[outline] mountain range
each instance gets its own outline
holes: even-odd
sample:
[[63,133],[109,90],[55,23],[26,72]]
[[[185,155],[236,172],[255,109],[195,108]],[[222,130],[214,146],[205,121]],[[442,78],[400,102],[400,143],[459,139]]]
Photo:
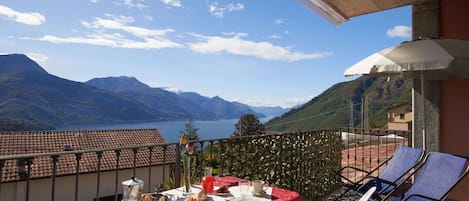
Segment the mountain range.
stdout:
[[178,120],[209,120],[238,118],[244,114],[255,114],[259,117],[283,115],[274,118],[266,123],[266,129],[271,130],[285,131],[290,130],[305,130],[357,126],[361,125],[362,97],[365,101],[364,108],[368,117],[367,128],[381,128],[386,125],[386,109],[393,105],[411,101],[411,81],[398,77],[380,77],[366,76],[350,81],[336,84],[303,105],[289,110],[278,107],[255,107],[236,102],[227,101],[217,96],[210,98],[194,92],[180,92],[176,93],[160,88],[153,88],[139,81],[135,78],[126,76],[116,77],[94,78],[84,83],[64,79],[50,74],[35,62],[23,54],[0,55],[0,130],[36,130],[53,129],[57,126],[75,124],[128,123],[132,122]]
[[255,114],[260,117],[264,117],[265,115],[257,113],[244,104],[236,102],[229,102],[217,96],[212,98],[206,97],[194,92],[185,92],[175,93],[159,88],[152,88],[133,77],[120,76],[122,77],[117,77],[95,78],[84,83],[103,89],[114,92],[133,99],[155,110],[158,110],[166,113],[175,119],[193,119],[202,120],[229,119],[238,118],[242,115],[248,113]]
[[201,120],[210,120],[228,118],[239,118],[242,114],[252,113],[261,117],[265,116],[252,110],[248,106],[237,102],[226,101],[219,97],[208,98],[193,92],[174,93],[158,88],[152,88],[131,77],[119,77],[97,78],[84,83],[64,79],[50,74],[35,62],[23,54],[13,54],[9,55],[0,55],[0,128],[28,130],[37,130],[52,129],[56,126],[74,124],[124,123],[147,121],[182,120],[188,119]]
[[[387,109],[392,106],[404,103],[411,103],[411,98],[412,80],[405,79],[400,77],[387,77],[363,76],[354,80],[336,84],[300,107],[291,110],[278,117],[269,120],[266,124],[266,130],[289,131],[307,130],[346,127],[359,127],[362,122],[362,112],[368,117],[365,124],[367,128],[385,128],[387,120]],[[364,102],[362,110],[362,98]]]

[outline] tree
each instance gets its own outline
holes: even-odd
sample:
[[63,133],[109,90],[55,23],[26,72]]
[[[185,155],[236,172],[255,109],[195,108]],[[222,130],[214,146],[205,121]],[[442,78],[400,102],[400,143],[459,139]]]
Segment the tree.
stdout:
[[233,136],[243,136],[254,135],[258,135],[262,134],[265,130],[265,128],[264,124],[262,124],[258,118],[258,117],[253,114],[246,114],[242,116],[241,116],[238,122],[235,126],[235,130],[233,134]]
[[198,132],[199,128],[196,127],[193,121],[194,120],[189,120],[185,123],[184,127],[184,131],[181,131],[181,133],[185,133],[187,134],[190,141],[197,140],[199,140]]

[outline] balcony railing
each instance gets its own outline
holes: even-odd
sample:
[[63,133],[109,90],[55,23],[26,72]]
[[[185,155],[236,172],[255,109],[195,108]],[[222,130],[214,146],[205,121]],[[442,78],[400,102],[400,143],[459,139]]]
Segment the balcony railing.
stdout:
[[[203,166],[211,166],[215,168],[218,175],[229,175],[249,179],[262,179],[269,184],[299,192],[307,200],[316,200],[339,188],[334,173],[342,166],[351,165],[365,169],[372,168],[391,155],[396,147],[400,145],[409,145],[409,133],[400,131],[347,129],[330,129],[301,132],[293,132],[278,134],[202,140],[191,142],[196,145],[198,150],[195,154],[196,159],[193,165],[194,178],[200,178]],[[155,186],[166,186],[175,187],[180,185],[181,157],[178,143],[159,144],[103,149],[81,150],[21,155],[0,156],[0,201],[6,200],[9,193],[7,184],[20,183],[24,185],[24,200],[38,200],[35,193],[42,192],[47,188],[48,193],[42,193],[41,197],[47,200],[63,200],[59,195],[64,189],[68,189],[67,195],[69,200],[104,200],[103,196],[117,201],[122,191],[121,182],[131,176],[136,176],[145,181],[145,191],[152,192]],[[351,176],[359,177],[358,172],[347,172]],[[93,188],[93,193],[83,189],[89,186]],[[73,178],[67,182],[59,180],[66,177]],[[35,181],[42,181],[42,183],[31,185]],[[38,171],[38,167],[48,167]]]
[[[410,131],[401,131],[378,129],[358,129],[342,128],[341,133],[342,139],[344,143],[344,148],[342,151],[342,157],[341,162],[342,166],[351,166],[359,168],[363,170],[371,171],[373,169],[390,157],[394,152],[396,148],[402,145],[405,146],[411,146],[412,140]],[[349,179],[356,181],[363,177],[363,172],[356,171],[348,168],[348,172],[343,172]],[[375,173],[379,174],[380,170]]]

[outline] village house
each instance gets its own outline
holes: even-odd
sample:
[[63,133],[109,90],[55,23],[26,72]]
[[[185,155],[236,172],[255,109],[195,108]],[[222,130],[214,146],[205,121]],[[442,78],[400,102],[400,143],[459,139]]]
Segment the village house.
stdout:
[[404,103],[402,104],[396,105],[392,107],[388,108],[388,116],[387,129],[392,130],[398,130],[407,131],[411,129],[412,119],[412,104],[410,103]]
[[[144,181],[144,191],[153,190],[155,185],[162,183],[163,177],[167,179],[169,175],[170,165],[175,163],[175,151],[170,145],[163,149],[164,146],[157,146],[155,144],[167,143],[156,129],[134,129],[130,130],[45,131],[7,132],[0,133],[0,156],[48,153],[49,157],[35,157],[33,161],[23,160],[6,160],[1,175],[1,194],[0,200],[26,200],[25,196],[29,196],[29,200],[40,201],[49,201],[55,195],[55,200],[74,200],[75,195],[79,201],[92,201],[98,197],[102,200],[108,200],[102,198],[114,198],[115,193],[122,194],[121,182],[130,178],[134,175]],[[57,153],[56,174],[53,175],[54,163],[50,153]],[[102,153],[100,160],[98,162],[98,153]],[[78,152],[86,150],[90,151],[82,154]],[[140,146],[139,149],[125,148]],[[145,145],[155,145],[151,148],[145,147]],[[77,166],[77,158],[81,162]],[[32,165],[28,171],[28,163]],[[119,154],[119,161],[115,156]],[[78,168],[80,173],[75,173]],[[30,181],[28,186],[26,180]]]

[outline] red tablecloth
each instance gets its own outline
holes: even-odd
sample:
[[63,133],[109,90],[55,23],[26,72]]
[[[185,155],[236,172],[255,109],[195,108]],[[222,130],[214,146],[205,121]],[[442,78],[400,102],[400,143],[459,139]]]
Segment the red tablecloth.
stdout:
[[[276,187],[272,187],[272,196],[271,196],[273,201],[303,201],[303,199],[299,193],[292,191]],[[239,178],[229,176],[225,176],[225,177],[216,178],[215,185],[216,186],[234,186],[238,185]]]

